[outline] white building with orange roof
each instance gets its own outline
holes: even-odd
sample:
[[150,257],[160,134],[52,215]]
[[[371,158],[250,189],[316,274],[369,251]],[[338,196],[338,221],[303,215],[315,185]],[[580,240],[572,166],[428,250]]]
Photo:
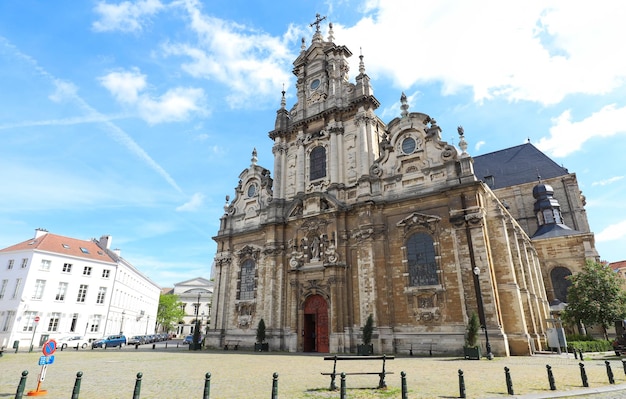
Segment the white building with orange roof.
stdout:
[[16,343],[22,348],[38,347],[51,338],[59,338],[70,335],[81,336],[90,341],[112,334],[141,335],[154,331],[160,288],[122,257],[119,250],[110,250],[111,236],[106,236],[88,241],[52,234],[42,229],[37,229],[33,238],[0,250],[0,347],[15,347]]

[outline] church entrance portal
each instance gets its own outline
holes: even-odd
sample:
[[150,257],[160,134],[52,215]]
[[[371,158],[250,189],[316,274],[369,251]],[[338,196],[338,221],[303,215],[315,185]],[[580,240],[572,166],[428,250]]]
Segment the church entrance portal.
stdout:
[[329,336],[328,313],[328,305],[325,299],[319,295],[314,295],[307,298],[304,305],[303,336],[303,348],[304,352],[316,352],[329,353]]

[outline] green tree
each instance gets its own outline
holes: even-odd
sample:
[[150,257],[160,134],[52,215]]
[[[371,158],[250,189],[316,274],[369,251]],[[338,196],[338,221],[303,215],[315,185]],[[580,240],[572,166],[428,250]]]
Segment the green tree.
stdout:
[[572,283],[568,290],[567,299],[567,306],[562,317],[567,321],[577,323],[581,322],[588,326],[597,325],[602,327],[605,339],[608,339],[607,328],[617,320],[623,319],[626,314],[626,295],[622,289],[619,278],[609,266],[588,260],[582,271],[569,277]]
[[479,335],[480,325],[476,312],[472,312],[467,326],[466,343],[466,347],[476,347],[477,345]]
[[165,295],[161,294],[159,299],[159,303],[157,313],[157,323],[161,328],[162,331],[169,332],[172,328],[174,324],[181,320],[184,316],[183,303],[179,301],[178,295],[169,294]]
[[257,343],[261,344],[265,341],[266,337],[266,328],[265,323],[263,318],[261,318],[258,324],[256,333],[256,337]]

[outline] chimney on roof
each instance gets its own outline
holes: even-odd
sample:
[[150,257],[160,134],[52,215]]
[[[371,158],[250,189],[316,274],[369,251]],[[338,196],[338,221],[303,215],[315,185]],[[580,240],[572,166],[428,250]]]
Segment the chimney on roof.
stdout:
[[121,256],[121,249],[115,248],[117,249],[113,249],[113,251],[115,254],[116,255],[119,257]]
[[110,249],[110,245],[112,240],[112,237],[109,235],[102,235],[99,240],[99,243],[101,247],[106,249]]
[[37,228],[36,230],[35,228],[35,236],[34,238],[36,239],[48,233],[49,232],[45,229],[41,228]]

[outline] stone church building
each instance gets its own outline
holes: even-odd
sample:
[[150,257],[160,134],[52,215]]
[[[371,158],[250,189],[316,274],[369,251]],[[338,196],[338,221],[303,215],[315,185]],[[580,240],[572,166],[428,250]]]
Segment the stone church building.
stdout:
[[273,171],[258,165],[255,149],[250,166],[241,172],[233,199],[227,197],[216,240],[215,281],[211,325],[205,343],[211,347],[230,345],[253,347],[259,319],[265,322],[270,351],[355,353],[365,321],[371,313],[375,325],[373,343],[376,352],[389,354],[428,351],[438,354],[462,354],[467,321],[475,311],[489,334],[481,333],[484,347],[487,337],[496,356],[527,355],[545,349],[552,304],[566,301],[567,276],[580,270],[587,259],[599,260],[585,214],[584,203],[575,175],[560,167],[529,143],[474,158],[468,154],[463,128],[459,127],[458,148],[441,139],[441,129],[430,115],[411,111],[403,93],[397,117],[386,123],[374,113],[379,106],[361,55],[358,73],[353,83],[348,79],[350,50],[334,42],[331,24],[327,40],[321,35],[318,19],[316,31],[307,49],[303,38],[301,53],[294,62],[293,72],[297,77],[297,102],[288,110],[284,92],[273,130],[269,131],[274,157]]

